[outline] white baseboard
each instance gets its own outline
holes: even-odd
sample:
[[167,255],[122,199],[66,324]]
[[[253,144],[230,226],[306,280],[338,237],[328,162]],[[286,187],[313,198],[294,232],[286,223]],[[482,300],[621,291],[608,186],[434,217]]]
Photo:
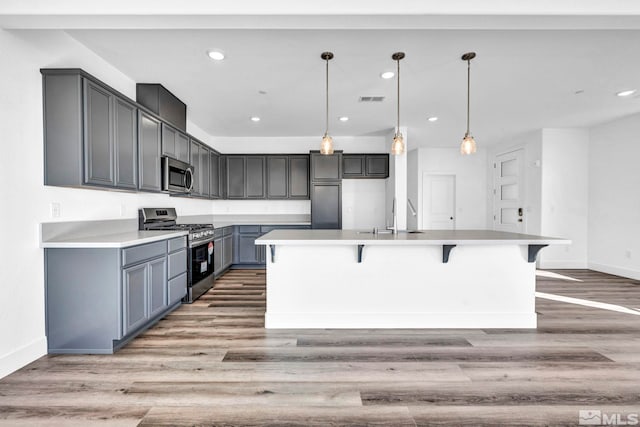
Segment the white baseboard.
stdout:
[[0,379],[23,367],[44,355],[47,354],[47,341],[46,337],[42,337],[11,352],[0,357]]
[[629,269],[621,267],[589,262],[589,269],[605,273],[619,276],[629,278],[636,280],[640,280],[640,271],[636,270]]
[[390,328],[460,328],[467,329],[490,328],[537,328],[537,313],[397,313],[274,313],[266,312],[265,317],[265,327],[269,329],[312,328],[316,329],[329,328],[333,329]]
[[539,265],[540,268],[545,269],[588,269],[588,264],[586,261],[576,260],[562,260],[558,261],[552,260],[545,260],[541,259]]

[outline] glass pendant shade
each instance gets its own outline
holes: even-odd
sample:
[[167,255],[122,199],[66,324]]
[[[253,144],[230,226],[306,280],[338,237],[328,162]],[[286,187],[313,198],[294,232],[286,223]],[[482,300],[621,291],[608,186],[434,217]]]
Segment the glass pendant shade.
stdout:
[[403,137],[402,133],[398,132],[397,132],[394,137],[391,148],[391,154],[394,155],[399,155],[403,154],[405,150],[405,146]]
[[332,137],[325,133],[325,134],[322,139],[320,149],[320,153],[324,155],[329,155],[334,154],[333,142]]
[[475,153],[476,153],[477,148],[476,147],[476,143],[473,137],[469,134],[465,134],[465,136],[462,141],[460,148],[460,150],[461,154],[465,155],[469,155]]

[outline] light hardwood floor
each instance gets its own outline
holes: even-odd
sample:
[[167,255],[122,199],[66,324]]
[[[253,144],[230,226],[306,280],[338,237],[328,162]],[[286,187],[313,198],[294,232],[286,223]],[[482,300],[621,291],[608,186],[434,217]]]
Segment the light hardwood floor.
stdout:
[[[0,425],[120,425],[124,426],[241,425],[441,425],[578,425],[578,410],[602,410],[606,415],[640,413],[640,316],[538,298],[539,328],[535,330],[265,330],[263,318],[265,307],[265,273],[260,270],[233,270],[218,280],[215,287],[192,305],[184,305],[114,355],[71,355],[45,356],[0,381]],[[585,270],[555,271],[582,281],[538,277],[537,291],[640,309],[640,282]]]

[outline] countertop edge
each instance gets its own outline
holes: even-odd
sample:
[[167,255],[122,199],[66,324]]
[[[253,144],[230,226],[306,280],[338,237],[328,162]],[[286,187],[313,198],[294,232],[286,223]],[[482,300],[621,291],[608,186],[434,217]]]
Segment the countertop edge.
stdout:
[[[127,238],[124,240],[116,240],[110,241],[109,236],[114,237],[128,233],[121,233],[109,235],[98,236],[94,236],[83,238],[75,238],[71,237],[67,239],[53,240],[40,242],[40,247],[45,249],[58,248],[125,248],[138,245],[155,242],[188,235],[188,231],[173,231],[155,235],[136,238]],[[138,232],[132,230],[132,234]]]
[[492,239],[486,240],[434,240],[430,239],[402,240],[339,240],[335,239],[315,240],[298,240],[276,239],[269,239],[257,238],[255,244],[258,245],[279,245],[302,246],[316,246],[331,245],[342,246],[359,245],[382,246],[425,246],[448,245],[464,245],[468,246],[479,245],[552,245],[560,244],[561,245],[572,244],[571,240],[563,239],[552,240],[546,239],[537,240],[533,239],[525,240]]

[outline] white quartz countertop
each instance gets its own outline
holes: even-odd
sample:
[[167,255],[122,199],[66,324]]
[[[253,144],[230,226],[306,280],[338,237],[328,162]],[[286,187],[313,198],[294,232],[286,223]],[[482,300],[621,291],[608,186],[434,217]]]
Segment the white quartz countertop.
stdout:
[[188,231],[141,231],[135,230],[135,231],[89,236],[59,236],[41,242],[41,248],[122,248],[174,238],[187,235]]
[[235,225],[311,225],[310,215],[273,214],[261,214],[259,215],[216,215],[212,216],[212,222],[215,228],[220,228]]
[[570,240],[565,239],[488,230],[425,230],[417,233],[401,232],[397,234],[383,233],[374,234],[370,231],[342,230],[274,230],[255,240],[257,245],[267,245],[272,244],[308,246],[335,245],[361,245],[400,246],[449,245],[503,245],[508,244],[531,245],[570,244]]

